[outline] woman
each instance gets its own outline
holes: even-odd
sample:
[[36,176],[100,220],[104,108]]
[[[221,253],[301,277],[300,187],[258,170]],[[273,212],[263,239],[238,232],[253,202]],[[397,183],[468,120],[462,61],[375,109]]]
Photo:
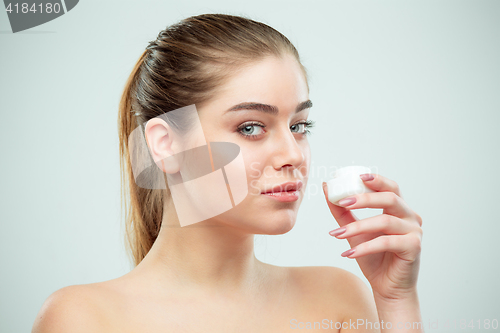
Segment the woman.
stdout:
[[[349,241],[353,249],[342,255],[356,259],[373,290],[373,294],[358,276],[341,269],[332,267],[277,267],[257,261],[253,250],[254,234],[284,234],[292,229],[306,188],[311,158],[307,135],[313,122],[307,120],[311,106],[307,77],[296,50],[286,37],[267,25],[237,16],[208,14],[188,18],[162,31],[156,40],[150,43],[136,65],[127,83],[120,106],[119,129],[122,166],[127,175],[130,203],[127,219],[127,235],[136,266],[131,272],[114,280],[62,288],[48,298],[35,322],[34,332],[283,332],[299,329],[344,332],[386,332],[391,327],[399,332],[423,332],[421,328],[409,329],[399,325],[421,321],[416,288],[422,232],[422,219],[402,200],[397,183],[380,175],[363,175],[365,183],[374,193],[356,195],[341,208],[326,201],[331,212],[341,227],[331,232],[332,236]],[[172,192],[173,184],[189,184],[185,168],[196,164],[183,153],[187,147],[208,147],[215,142],[225,142],[237,145],[243,159],[248,195],[230,208],[204,220],[182,223],[179,211],[196,205],[184,197],[176,201]],[[165,188],[139,185],[129,140],[134,130],[141,128],[155,167],[162,174]],[[168,119],[169,112],[187,110],[186,106],[194,106],[199,120],[191,118],[187,126],[174,118]],[[358,221],[351,211],[358,208],[383,208],[383,214]],[[202,132],[191,130],[200,121]],[[202,201],[204,194],[190,193]]]

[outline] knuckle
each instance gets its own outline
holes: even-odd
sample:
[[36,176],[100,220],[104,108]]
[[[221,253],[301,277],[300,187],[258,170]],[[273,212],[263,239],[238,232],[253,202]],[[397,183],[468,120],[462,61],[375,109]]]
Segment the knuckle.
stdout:
[[371,196],[369,194],[371,193],[363,193],[358,195],[357,194],[356,200],[357,198],[357,202],[361,202],[366,205],[369,205]]
[[390,203],[393,205],[397,204],[399,200],[399,198],[397,194],[393,192],[389,192],[391,193],[390,196]]
[[385,228],[383,229],[387,229],[391,226],[392,220],[392,219],[391,215],[385,214],[383,214],[381,219],[382,225]]
[[423,237],[423,229],[420,227],[418,227],[417,232],[420,242],[422,241]]
[[346,233],[348,232],[353,233],[357,233],[359,230],[360,229],[359,224],[358,222],[353,222],[346,226]]
[[390,247],[391,243],[392,245],[391,237],[387,237],[389,236],[381,238],[381,242],[382,246],[386,247],[386,248]]
[[394,190],[396,193],[400,193],[400,187],[398,183],[394,182]]
[[423,222],[421,216],[419,214],[415,213],[417,221],[418,222],[421,227]]
[[410,237],[410,242],[412,246],[416,251],[420,252],[421,250],[421,236],[416,233],[415,232],[411,238]]

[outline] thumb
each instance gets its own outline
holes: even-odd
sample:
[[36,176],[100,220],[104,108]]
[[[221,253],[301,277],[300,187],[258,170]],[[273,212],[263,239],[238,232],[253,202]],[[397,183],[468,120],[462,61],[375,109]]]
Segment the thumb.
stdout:
[[335,205],[328,200],[328,188],[326,182],[323,182],[322,185],[325,198],[331,213],[341,228],[345,225],[358,220],[353,214],[351,211],[345,208]]

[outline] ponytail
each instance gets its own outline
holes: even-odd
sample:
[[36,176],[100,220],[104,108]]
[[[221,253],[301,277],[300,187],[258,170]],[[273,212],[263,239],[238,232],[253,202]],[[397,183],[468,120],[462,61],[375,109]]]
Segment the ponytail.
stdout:
[[163,212],[163,197],[162,190],[154,189],[145,189],[137,186],[133,175],[128,142],[129,137],[132,132],[138,125],[138,119],[135,114],[137,110],[134,106],[135,97],[138,81],[141,75],[141,70],[148,51],[149,50],[145,50],[135,65],[126,83],[119,105],[118,129],[119,133],[120,149],[121,213],[125,212],[125,235],[124,240],[128,255],[132,257],[133,262],[135,266],[140,263],[152,246],[158,235],[161,224]]

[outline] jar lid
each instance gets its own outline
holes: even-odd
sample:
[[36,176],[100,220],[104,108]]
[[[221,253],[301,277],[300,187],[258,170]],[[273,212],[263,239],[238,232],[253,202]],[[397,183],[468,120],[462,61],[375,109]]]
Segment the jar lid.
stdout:
[[371,172],[370,168],[363,166],[349,166],[338,169],[335,172],[333,175],[333,178],[336,178],[352,174],[356,175],[360,175],[366,173],[371,173]]

